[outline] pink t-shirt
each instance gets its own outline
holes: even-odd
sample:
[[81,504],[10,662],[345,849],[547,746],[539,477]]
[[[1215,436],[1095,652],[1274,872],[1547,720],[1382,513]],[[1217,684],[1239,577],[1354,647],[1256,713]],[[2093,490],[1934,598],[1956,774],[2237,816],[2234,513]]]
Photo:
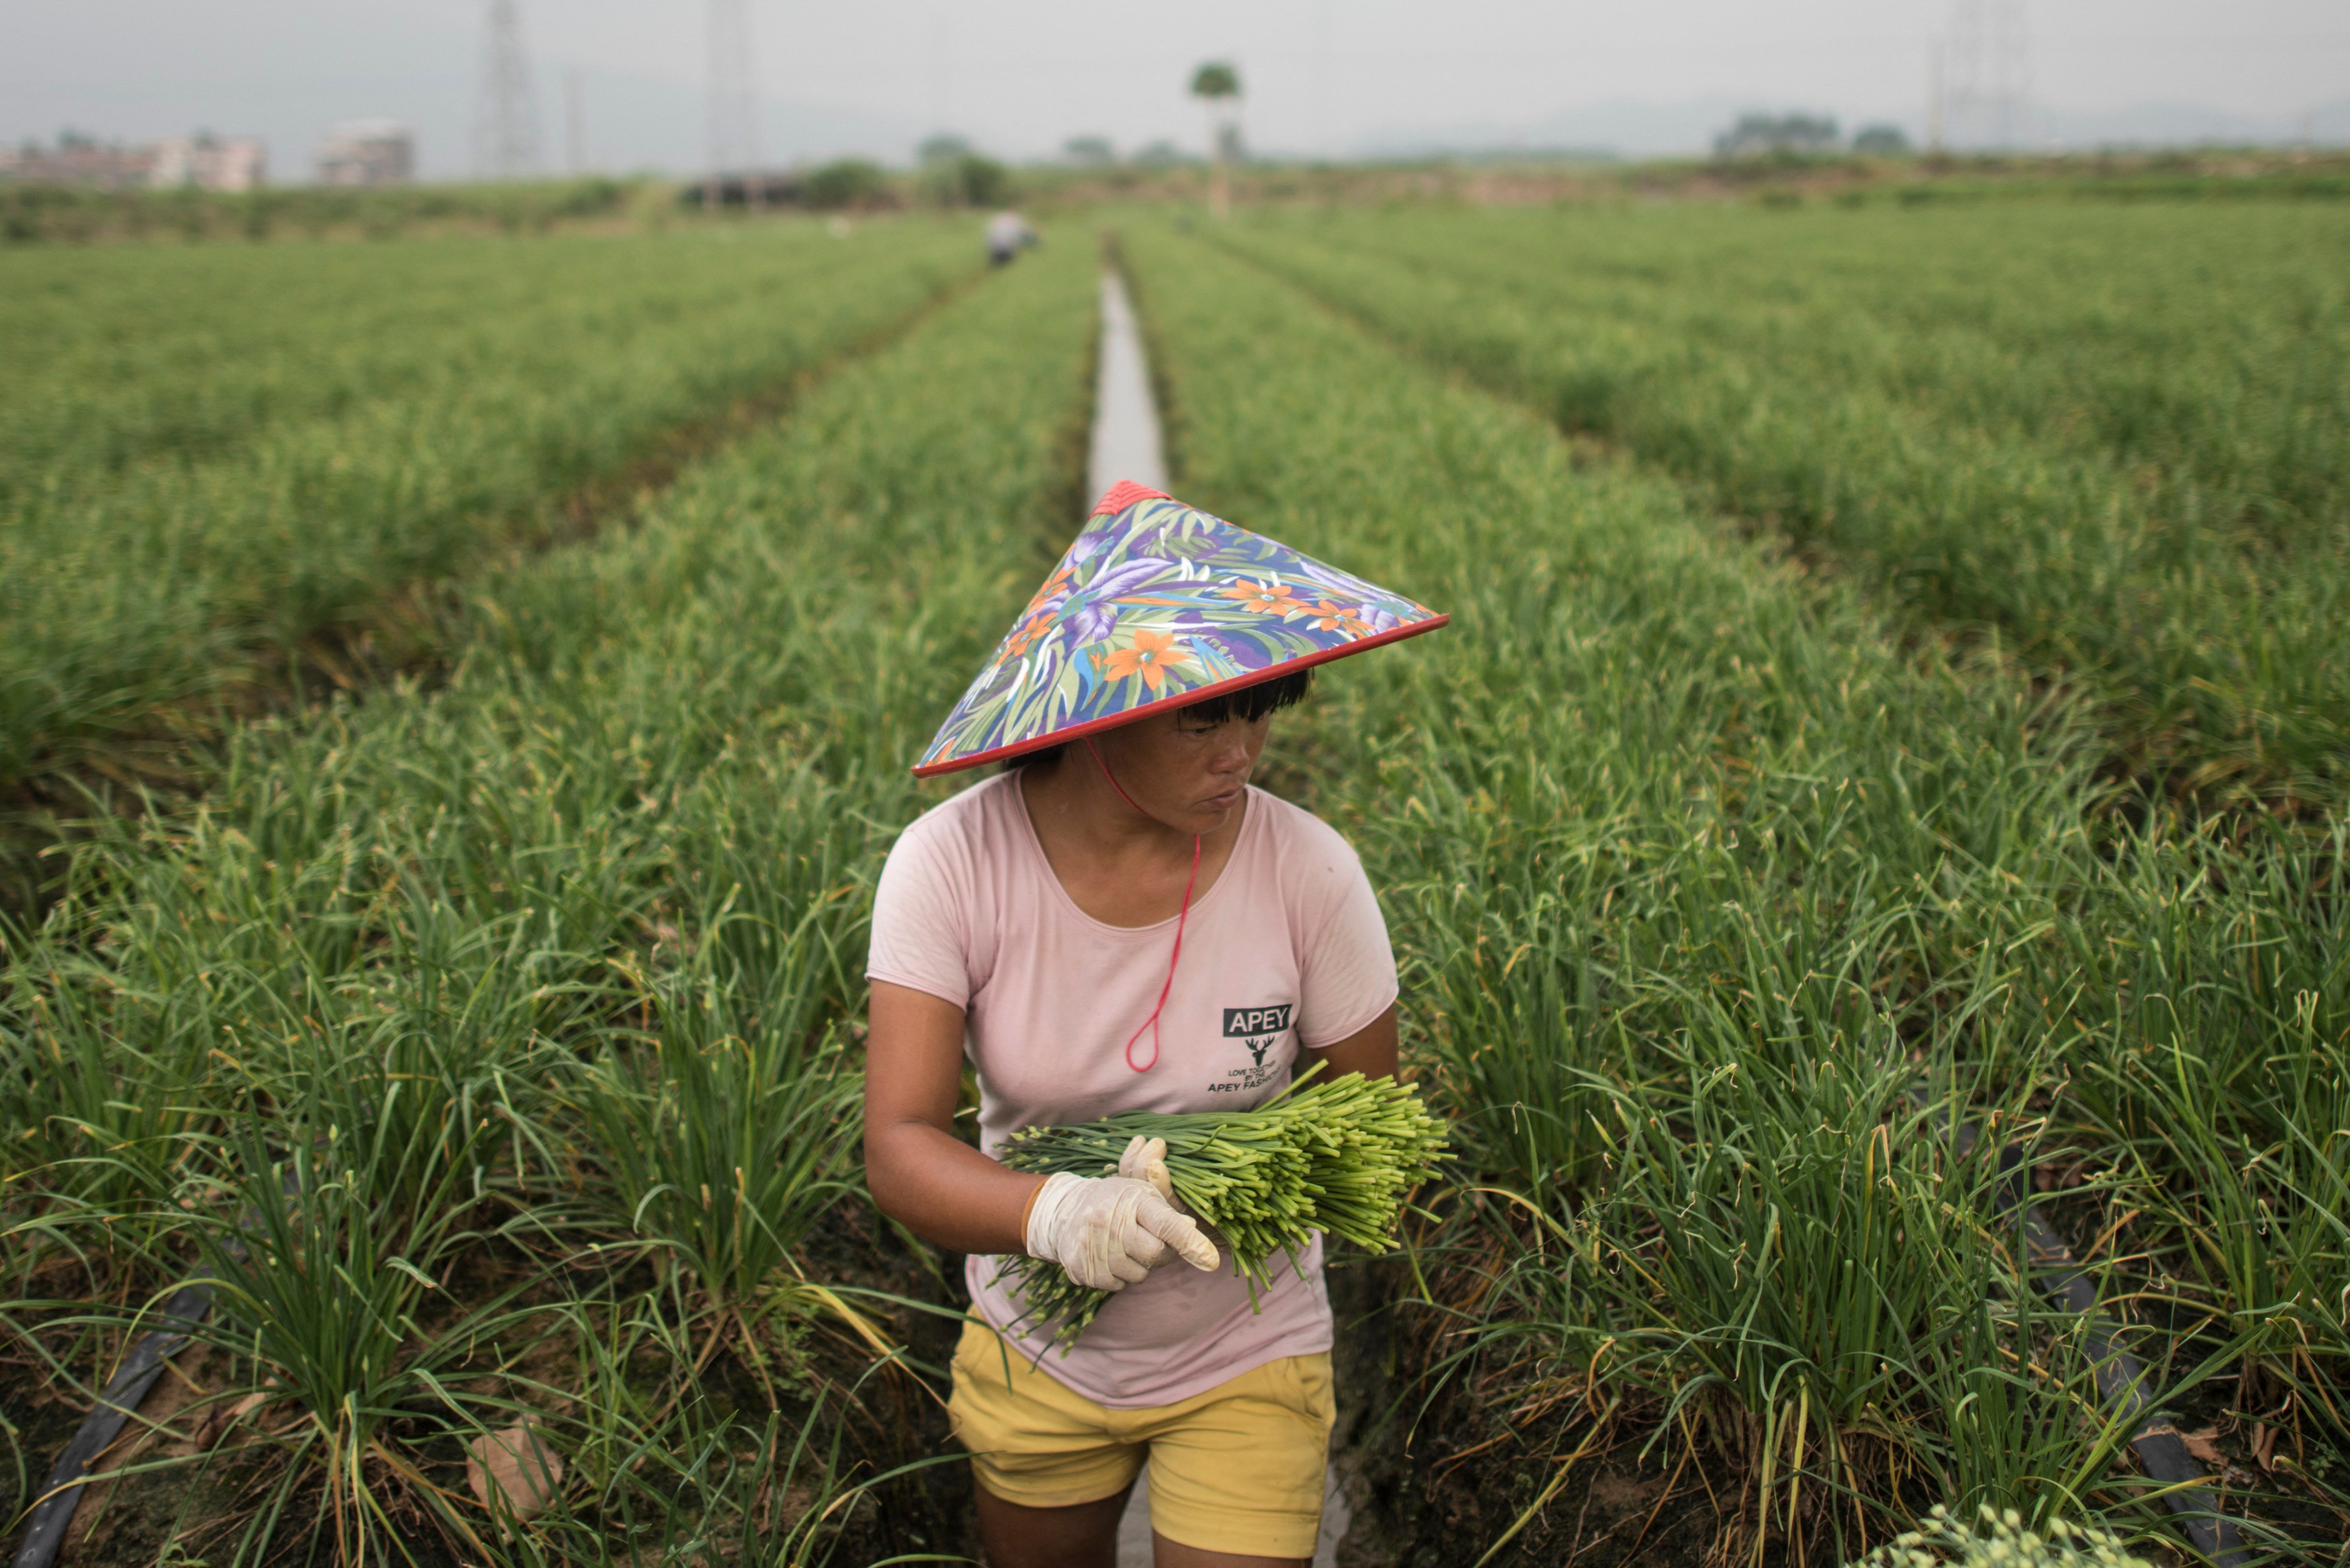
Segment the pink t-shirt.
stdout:
[[[998,775],[924,813],[897,840],[879,882],[868,975],[938,996],[967,1012],[966,1051],[980,1082],[982,1146],[991,1151],[1024,1127],[1080,1123],[1134,1109],[1181,1112],[1245,1110],[1274,1096],[1290,1080],[1302,1046],[1328,1047],[1369,1025],[1396,1000],[1399,981],[1384,920],[1356,854],[1336,831],[1302,809],[1252,787],[1233,853],[1212,886],[1193,902],[1160,1028],[1160,1057],[1144,1073],[1128,1065],[1124,1048],[1166,984],[1176,919],[1141,928],[1109,927],[1080,911],[1050,867],[1025,809],[1016,773]],[[1004,1260],[974,1255],[965,1268],[976,1311],[1071,1389],[1106,1407],[1157,1407],[1185,1399],[1274,1358],[1328,1350],[1332,1329],[1317,1239],[1295,1270],[1277,1260],[1253,1311],[1249,1283],[1226,1267],[1210,1275],[1174,1261],[1116,1294],[1065,1355],[1033,1324],[1013,1328],[1022,1306],[995,1278]],[[1149,1033],[1134,1048],[1137,1062],[1149,1062]]]

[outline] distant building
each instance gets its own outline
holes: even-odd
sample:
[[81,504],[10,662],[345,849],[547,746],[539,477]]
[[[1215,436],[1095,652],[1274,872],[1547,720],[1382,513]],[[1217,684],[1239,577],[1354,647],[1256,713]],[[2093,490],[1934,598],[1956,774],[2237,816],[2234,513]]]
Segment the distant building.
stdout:
[[1718,158],[1732,159],[1779,154],[1815,154],[1835,151],[1839,139],[1837,124],[1833,118],[1795,113],[1780,116],[1750,112],[1741,116],[1735,124],[1714,138],[1714,151]]
[[414,139],[408,127],[390,120],[349,121],[335,128],[317,162],[317,182],[327,186],[368,187],[405,184],[414,179]]
[[265,148],[255,139],[222,139],[206,132],[192,137],[169,139],[155,144],[148,182],[158,188],[191,186],[213,192],[236,192],[252,191],[265,183]]
[[255,139],[225,139],[204,133],[135,146],[100,142],[91,137],[67,131],[53,149],[28,142],[14,151],[0,151],[0,179],[110,190],[193,187],[222,192],[249,192],[265,182],[265,149]]
[[102,144],[94,138],[68,131],[61,134],[54,149],[28,141],[16,149],[0,152],[0,178],[30,183],[68,184],[110,190],[146,187],[157,159],[152,147],[130,148],[119,143]]

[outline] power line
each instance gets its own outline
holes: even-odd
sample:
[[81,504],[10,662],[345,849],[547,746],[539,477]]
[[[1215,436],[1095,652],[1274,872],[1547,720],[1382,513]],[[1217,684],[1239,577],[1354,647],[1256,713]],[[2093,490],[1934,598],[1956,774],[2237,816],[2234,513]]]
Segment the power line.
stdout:
[[587,150],[584,105],[579,69],[575,67],[567,70],[565,78],[565,109],[567,163],[569,173],[578,175],[586,172],[588,161]]
[[951,19],[946,5],[935,2],[931,7],[931,117],[934,130],[943,133],[948,130],[951,119],[954,57],[950,30]]
[[762,204],[758,166],[757,99],[753,81],[748,16],[744,0],[709,0],[709,180],[705,191],[705,206],[714,211],[723,201],[724,175],[732,169],[743,172],[747,203],[754,210]]
[[1325,154],[1334,158],[1339,155],[1337,139],[1333,129],[1331,94],[1333,48],[1328,0],[1317,0],[1315,9],[1315,47],[1316,138]]
[[1949,36],[1939,51],[1942,99],[1936,119],[1952,144],[2012,150],[2029,140],[2030,55],[2022,0],[1956,0]]
[[490,0],[480,96],[476,116],[474,157],[477,174],[494,179],[519,179],[537,172],[540,160],[536,106],[522,42],[517,0]]

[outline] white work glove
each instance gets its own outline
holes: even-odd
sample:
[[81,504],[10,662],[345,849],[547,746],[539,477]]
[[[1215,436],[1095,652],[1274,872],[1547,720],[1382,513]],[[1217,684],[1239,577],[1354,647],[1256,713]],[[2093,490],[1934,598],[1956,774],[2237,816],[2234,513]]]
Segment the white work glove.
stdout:
[[1113,1293],[1145,1278],[1152,1269],[1177,1255],[1200,1271],[1213,1271],[1221,1262],[1218,1251],[1191,1219],[1179,1213],[1149,1181],[1118,1176],[1090,1179],[1060,1172],[1047,1179],[1030,1209],[1025,1235],[1028,1255],[1058,1264],[1076,1284]]
[[1166,1162],[1167,1145],[1163,1138],[1146,1138],[1137,1134],[1121,1156],[1118,1173],[1120,1177],[1149,1182],[1171,1207],[1184,1212],[1174,1192]]

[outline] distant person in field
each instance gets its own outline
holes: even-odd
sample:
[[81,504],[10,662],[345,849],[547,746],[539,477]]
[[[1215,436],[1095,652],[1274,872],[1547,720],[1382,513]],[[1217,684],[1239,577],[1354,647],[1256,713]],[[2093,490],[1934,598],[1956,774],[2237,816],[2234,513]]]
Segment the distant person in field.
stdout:
[[1006,209],[996,213],[989,220],[986,230],[986,242],[991,264],[997,266],[1008,265],[1021,250],[1034,244],[1037,237],[1035,232],[1016,211]]
[[[1020,1174],[990,1157],[1023,1127],[1079,1124],[1125,1111],[1232,1112],[1262,1106],[1309,1067],[1383,1078],[1398,1069],[1397,971],[1379,906],[1357,855],[1336,830],[1249,783],[1276,713],[1305,696],[1313,665],[1443,624],[1430,610],[1129,482],[1112,489],[941,730],[915,772],[928,776],[999,762],[1002,771],[924,813],[897,839],[879,880],[871,927],[865,1148],[869,1189],[881,1210],[939,1246],[966,1254],[970,1312],[953,1363],[952,1424],[975,1469],[981,1537],[993,1568],[1113,1568],[1118,1521],[1147,1456],[1157,1568],[1265,1568],[1310,1561],[1318,1533],[1332,1423],[1332,1322],[1318,1241],[1258,1294],[1174,1197],[1163,1140],[1133,1138],[1113,1175]],[[1004,1268],[1018,1254],[1056,1264],[1079,1285],[1117,1293],[1066,1351],[1024,1306]],[[964,1064],[977,1074],[977,1148],[958,1133]]]

